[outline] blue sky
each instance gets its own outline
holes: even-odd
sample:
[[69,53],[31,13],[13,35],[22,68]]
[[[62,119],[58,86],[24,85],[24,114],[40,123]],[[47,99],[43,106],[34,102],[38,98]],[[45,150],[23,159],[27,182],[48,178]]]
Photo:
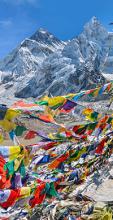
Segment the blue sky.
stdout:
[[93,16],[97,16],[100,20],[109,30],[113,28],[108,26],[109,22],[113,21],[113,0],[54,0],[0,0],[0,58],[3,58],[5,56],[13,49],[26,37],[28,37],[34,33],[38,28],[42,27],[47,29],[54,34],[59,38],[63,40],[69,39],[79,34],[82,30],[85,23]]

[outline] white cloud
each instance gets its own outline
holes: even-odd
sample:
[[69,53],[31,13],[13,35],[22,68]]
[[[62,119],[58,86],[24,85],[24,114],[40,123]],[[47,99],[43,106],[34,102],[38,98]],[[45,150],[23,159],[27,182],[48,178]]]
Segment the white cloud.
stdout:
[[6,20],[0,20],[0,27],[6,28],[11,26],[12,25],[12,21],[8,19]]

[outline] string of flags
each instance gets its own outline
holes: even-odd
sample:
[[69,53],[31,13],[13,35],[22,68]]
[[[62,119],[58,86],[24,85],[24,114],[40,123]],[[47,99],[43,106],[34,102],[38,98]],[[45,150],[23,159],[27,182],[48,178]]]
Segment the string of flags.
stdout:
[[[78,101],[82,96],[96,97],[105,93],[109,93],[112,89],[112,83],[108,83],[100,87],[75,94],[69,94],[65,96],[49,97],[45,97],[32,103],[21,101],[15,103],[9,108],[5,105],[1,104],[0,107],[0,188],[0,219],[10,219],[12,209],[18,219],[22,219],[26,216],[31,216],[37,208],[42,220],[50,218],[51,219],[78,220],[95,218],[96,203],[89,198],[86,199],[83,195],[75,195],[76,202],[69,198],[68,196],[73,190],[73,188],[83,184],[90,176],[95,174],[99,168],[106,164],[113,152],[113,118],[112,114],[104,114],[95,111],[91,108],[80,105]],[[83,117],[83,122],[82,122],[69,124],[58,122],[57,117],[64,115],[66,116],[66,122],[68,122],[68,116],[78,105],[81,109],[81,114]],[[112,220],[112,211],[104,206],[97,215],[101,217],[100,219],[105,219],[106,215],[108,220]],[[5,141],[12,141],[12,145],[4,145]],[[26,145],[26,140],[30,143]],[[31,142],[34,140],[35,144]],[[73,205],[75,208],[71,209]],[[62,206],[62,212],[60,209]]]

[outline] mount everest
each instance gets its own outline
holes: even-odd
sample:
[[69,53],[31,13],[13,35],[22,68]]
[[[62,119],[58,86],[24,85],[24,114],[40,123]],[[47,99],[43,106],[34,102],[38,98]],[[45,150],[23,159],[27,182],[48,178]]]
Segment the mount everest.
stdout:
[[98,85],[103,84],[113,78],[113,37],[113,33],[109,33],[101,24],[95,16],[84,26],[83,32],[78,36],[66,42],[62,41],[58,39],[46,30],[40,29],[29,38],[26,39],[15,49],[6,57],[0,62],[0,97],[8,100],[14,97],[23,98],[36,97],[40,96],[44,94],[53,95],[58,95],[76,92],[80,91],[82,89],[87,89],[96,87]]

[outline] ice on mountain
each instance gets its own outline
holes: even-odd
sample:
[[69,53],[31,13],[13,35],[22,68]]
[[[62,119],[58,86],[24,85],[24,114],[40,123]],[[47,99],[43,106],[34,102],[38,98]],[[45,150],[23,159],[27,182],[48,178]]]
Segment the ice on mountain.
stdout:
[[[83,31],[79,36],[65,42],[57,38],[46,30],[41,28],[33,34],[30,38],[26,38],[16,49],[0,62],[0,77],[1,81],[0,90],[2,89],[4,92],[6,98],[9,94],[21,98],[36,97],[42,95],[46,90],[53,95],[64,94],[70,92],[76,92],[82,89],[86,89],[94,87],[101,83],[102,84],[106,82],[105,74],[110,74],[113,73],[113,67],[112,63],[113,57],[113,33],[109,33],[98,20],[96,17],[94,17],[84,26]],[[109,75],[107,79],[108,81]]]

